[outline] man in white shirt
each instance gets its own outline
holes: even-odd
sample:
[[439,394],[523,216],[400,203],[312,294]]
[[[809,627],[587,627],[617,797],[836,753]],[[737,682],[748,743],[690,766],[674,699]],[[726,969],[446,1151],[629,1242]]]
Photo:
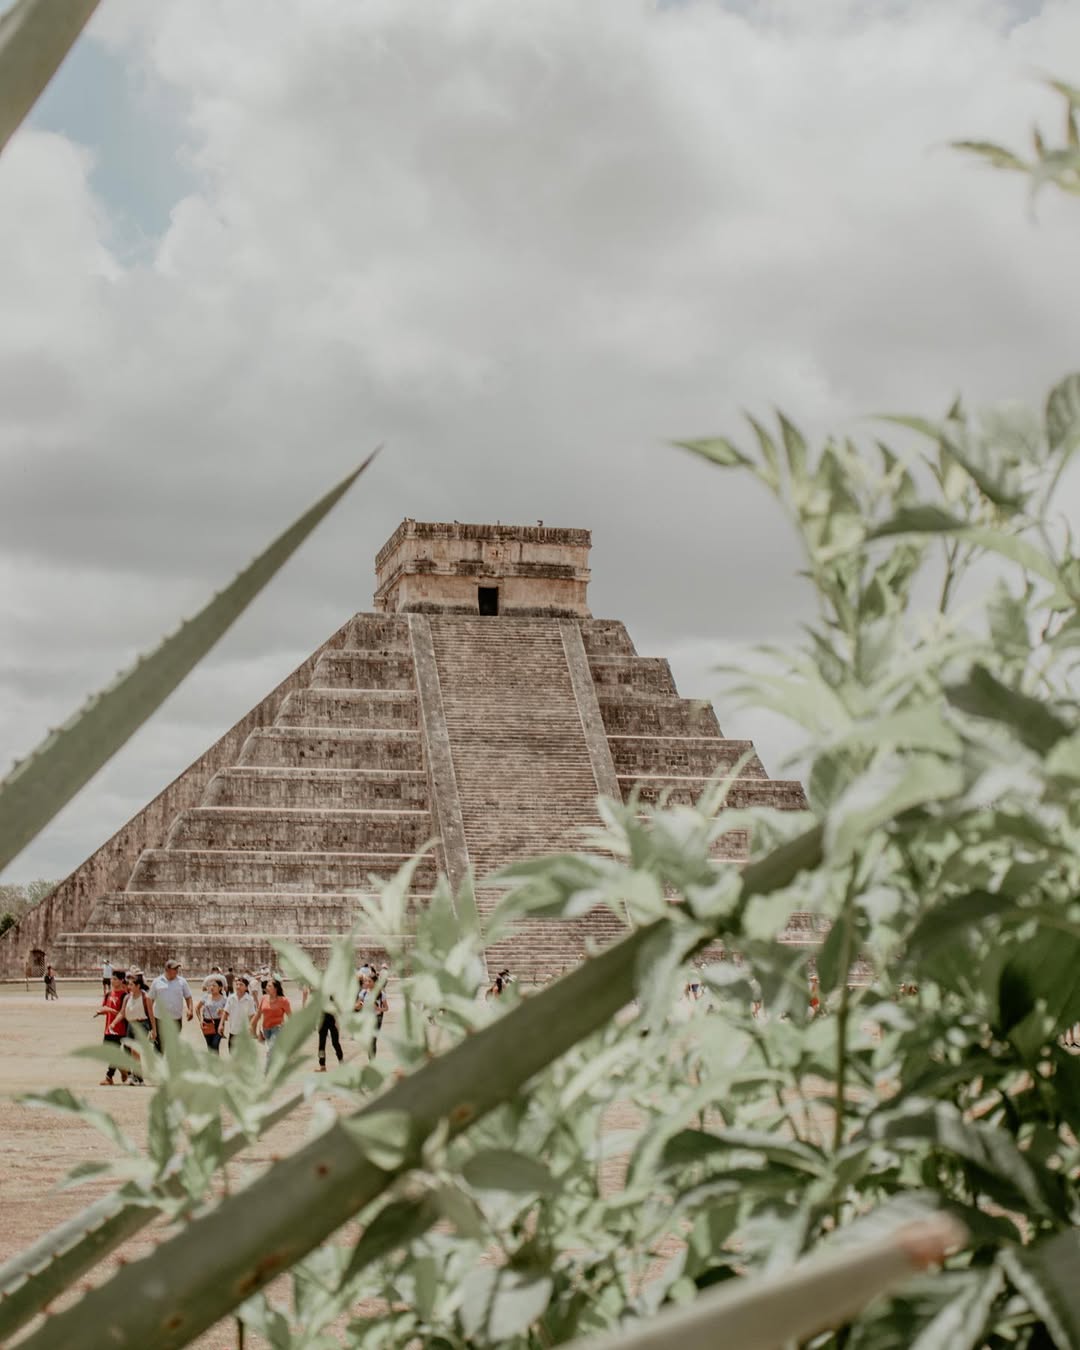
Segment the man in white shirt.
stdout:
[[157,1047],[161,1048],[160,1029],[163,1018],[170,1018],[174,1023],[178,1033],[182,1030],[183,1013],[186,1005],[186,1020],[190,1021],[193,1017],[193,1001],[190,987],[180,973],[181,967],[177,960],[169,960],[165,962],[164,973],[151,982],[148,995],[154,1002],[155,1018],[158,1028]]
[[102,977],[103,991],[106,995],[111,991],[113,968],[110,960],[107,956],[102,965]]

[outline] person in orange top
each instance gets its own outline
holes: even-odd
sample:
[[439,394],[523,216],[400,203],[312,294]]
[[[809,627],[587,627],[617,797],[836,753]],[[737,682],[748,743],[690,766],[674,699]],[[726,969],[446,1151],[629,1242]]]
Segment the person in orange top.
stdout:
[[291,1004],[284,994],[283,984],[279,979],[273,978],[268,981],[267,991],[261,999],[256,1014],[251,1020],[251,1029],[259,1038],[267,1043],[267,1065],[273,1049],[273,1044],[282,1028],[285,1018],[291,1014]]

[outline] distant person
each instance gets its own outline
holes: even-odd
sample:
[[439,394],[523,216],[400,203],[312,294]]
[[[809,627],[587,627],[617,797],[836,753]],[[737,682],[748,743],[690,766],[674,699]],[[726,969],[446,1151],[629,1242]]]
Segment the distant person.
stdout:
[[173,1022],[179,1034],[182,1030],[184,1015],[186,1008],[186,1020],[191,1021],[194,1015],[192,994],[188,984],[181,974],[181,965],[179,961],[172,959],[165,962],[163,974],[157,977],[149,986],[149,996],[153,1000],[155,1020],[158,1032],[156,1040],[157,1048],[162,1049],[161,1029],[162,1021],[167,1018]]
[[495,979],[489,987],[485,995],[485,999],[489,1000],[493,997],[497,998],[501,997],[505,990],[512,982],[512,977],[508,968],[499,971]]
[[251,980],[249,976],[241,975],[235,977],[234,989],[227,995],[222,1024],[222,1034],[226,1039],[231,1052],[236,1035],[250,1035],[251,1023],[257,1012],[256,1002],[251,992]]
[[374,1059],[377,1054],[377,1039],[382,1027],[385,1015],[390,1008],[385,991],[385,982],[377,984],[373,973],[362,976],[354,1011],[362,1011],[366,1004],[368,996],[374,989],[373,1011],[375,1016],[375,1032],[372,1037],[369,1049],[369,1058]]
[[202,981],[202,987],[203,991],[208,991],[212,981],[217,980],[221,982],[224,989],[226,983],[224,975],[219,965],[213,965],[208,974]]
[[223,976],[210,978],[209,989],[205,991],[196,1006],[195,1011],[200,1020],[200,1026],[207,1048],[214,1053],[219,1053],[222,1036],[221,1025],[226,1006],[225,986]]
[[269,1066],[274,1044],[286,1019],[292,1012],[290,1001],[285,997],[283,985],[280,979],[269,977],[267,991],[261,998],[258,1010],[251,1023],[251,1030],[267,1044],[267,1068]]
[[228,966],[226,973],[226,994],[230,994],[234,991],[235,983],[235,972],[233,966]]
[[58,1000],[56,976],[53,966],[50,963],[46,968],[43,978],[46,1001],[54,1000]]
[[[110,964],[110,988],[103,998],[102,1006],[93,1014],[94,1018],[105,1016],[103,1045],[114,1047],[118,1056],[127,1033],[127,1024],[122,1012],[125,1000],[126,972],[122,970],[113,971]],[[100,1085],[112,1087],[118,1066],[110,1063]],[[126,1084],[129,1076],[127,1068],[120,1068],[121,1083]]]
[[102,965],[101,975],[103,988],[103,994],[108,994],[112,988],[112,984],[113,968],[110,959],[106,958]]
[[[140,1027],[153,1042],[156,1038],[156,1027],[154,1017],[154,1005],[148,994],[148,987],[140,971],[131,971],[126,978],[127,991],[122,1012],[127,1025],[127,1033],[130,1038],[135,1027]],[[134,1068],[130,1075],[129,1082],[133,1085],[142,1085],[144,1081],[140,1073]],[[141,1066],[141,1054],[129,1044],[126,1049],[140,1068]]]
[[343,1052],[340,1037],[339,1027],[336,1016],[331,1010],[327,1009],[323,1013],[318,1030],[318,1066],[316,1072],[326,1072],[326,1044],[329,1037],[339,1064],[343,1062]]

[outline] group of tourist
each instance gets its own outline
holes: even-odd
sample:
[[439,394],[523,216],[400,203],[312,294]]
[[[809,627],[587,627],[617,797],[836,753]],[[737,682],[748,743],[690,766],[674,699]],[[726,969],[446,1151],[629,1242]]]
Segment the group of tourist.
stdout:
[[[133,1044],[133,1027],[140,1026],[155,1049],[162,1052],[162,1023],[171,1021],[180,1035],[185,1022],[197,1019],[207,1050],[218,1055],[223,1042],[232,1048],[237,1035],[252,1035],[267,1046],[267,1066],[276,1040],[293,1009],[280,978],[266,968],[254,975],[214,966],[202,982],[197,1000],[183,974],[180,961],[166,960],[162,974],[147,984],[140,970],[115,969],[108,960],[102,966],[103,1002],[93,1017],[104,1016],[104,1045],[122,1047],[133,1062],[131,1069],[110,1065],[100,1085],[113,1086],[119,1073],[120,1082],[138,1086],[144,1081],[139,1071],[141,1065],[137,1044]],[[377,1052],[377,1039],[389,1006],[385,988],[390,969],[384,964],[380,972],[368,961],[359,967],[355,1011],[363,1010],[369,997],[374,996],[375,1030],[368,1052],[373,1059]],[[336,1015],[326,1010],[318,1028],[318,1072],[326,1072],[326,1043],[331,1043],[339,1063],[345,1059]],[[311,991],[303,988],[304,1005]],[[46,997],[50,998],[50,984],[46,981]],[[54,978],[51,996],[56,998]]]

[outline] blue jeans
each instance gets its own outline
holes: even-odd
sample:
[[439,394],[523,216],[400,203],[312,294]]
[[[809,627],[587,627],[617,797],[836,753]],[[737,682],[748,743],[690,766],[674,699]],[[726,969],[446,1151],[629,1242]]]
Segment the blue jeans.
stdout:
[[267,1057],[266,1062],[268,1068],[273,1049],[274,1042],[282,1029],[282,1025],[280,1024],[270,1028],[263,1028],[263,1035],[266,1046]]

